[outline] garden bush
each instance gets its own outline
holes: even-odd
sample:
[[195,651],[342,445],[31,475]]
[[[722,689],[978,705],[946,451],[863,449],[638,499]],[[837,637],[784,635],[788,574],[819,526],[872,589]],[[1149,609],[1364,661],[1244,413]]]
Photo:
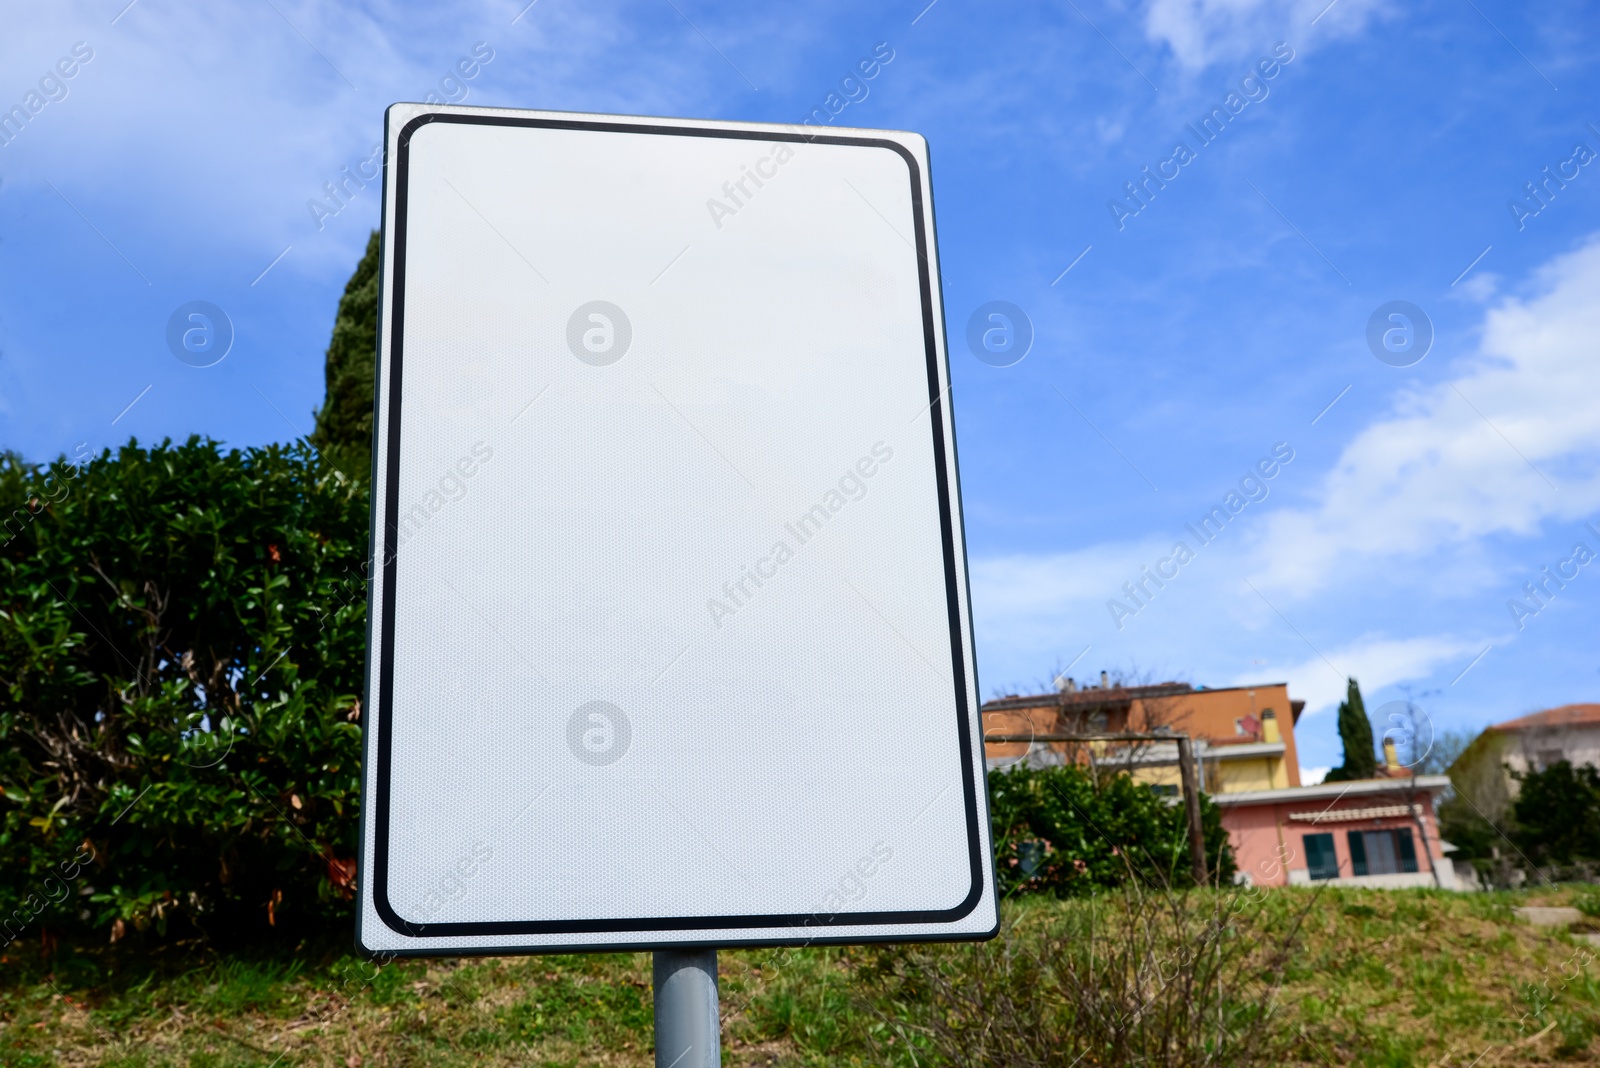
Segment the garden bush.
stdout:
[[1514,773],[1519,789],[1512,806],[1513,817],[1511,835],[1520,850],[1534,865],[1560,865],[1600,861],[1600,771],[1591,765],[1575,766],[1562,759],[1541,770]]
[[[1087,768],[1070,765],[1036,769],[1023,766],[989,772],[989,787],[998,877],[1002,894],[1042,892],[1062,897],[1084,896],[1120,885],[1132,877],[1154,886],[1177,888],[1194,886],[1185,809],[1124,774],[1100,775]],[[1202,795],[1202,822],[1212,883],[1232,882],[1236,866],[1218,808]]]
[[38,466],[10,457],[0,460],[0,499],[5,541],[0,552],[0,941],[88,932],[115,940],[138,931],[219,936],[299,929],[349,917],[354,875],[365,608],[362,568],[369,524],[366,492],[302,445],[224,452],[216,443],[192,439]]
[[1006,910],[1002,935],[992,942],[961,946],[906,945],[868,950],[870,966],[861,970],[863,1008],[886,1002],[894,1007],[892,1041],[878,1032],[879,1063],[904,1063],[893,1047],[911,1047],[910,1063],[991,1068],[1043,1068],[1097,1065],[1223,1068],[1232,1065],[1306,1063],[1294,1048],[1301,1038],[1279,1020],[1283,983],[1300,944],[1303,921],[1317,903],[1318,891],[1303,897],[1270,894],[1254,887],[1192,892],[1152,889],[1133,880],[1068,909],[1035,899]]

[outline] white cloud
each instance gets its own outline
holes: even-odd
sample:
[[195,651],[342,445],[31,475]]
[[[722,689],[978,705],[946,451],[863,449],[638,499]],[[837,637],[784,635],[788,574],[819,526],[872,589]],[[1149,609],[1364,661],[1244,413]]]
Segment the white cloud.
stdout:
[[1471,554],[1475,545],[1494,535],[1532,536],[1550,521],[1572,521],[1591,514],[1600,504],[1600,366],[1594,357],[1594,339],[1600,331],[1600,242],[1599,238],[1539,270],[1532,297],[1508,297],[1486,315],[1479,352],[1468,362],[1466,373],[1431,389],[1403,394],[1389,416],[1369,426],[1352,440],[1314,494],[1320,502],[1309,508],[1273,511],[1260,552],[1264,560],[1255,582],[1300,598],[1336,581],[1349,581],[1355,568]]
[[1147,540],[1135,543],[1105,544],[1071,552],[1051,554],[1017,554],[973,560],[971,567],[975,612],[989,622],[999,622],[1009,618],[1057,613],[1066,604],[1077,602],[1098,603],[1115,594],[1122,583],[1137,575],[1140,567],[1171,547],[1168,540]]
[[1327,659],[1315,653],[1296,663],[1268,667],[1236,677],[1230,685],[1246,685],[1267,678],[1287,680],[1291,694],[1306,701],[1304,716],[1314,716],[1336,707],[1346,696],[1347,677],[1356,678],[1364,694],[1375,693],[1385,687],[1430,676],[1437,667],[1459,659],[1463,667],[1489,643],[1483,638],[1464,639],[1445,636],[1433,636],[1396,639],[1366,634],[1344,645],[1323,650]]
[[[1132,661],[1166,661],[1204,681],[1284,679],[1315,714],[1341,701],[1347,674],[1369,691],[1434,675],[1449,680],[1484,650],[1483,622],[1463,623],[1463,596],[1498,582],[1522,565],[1505,556],[1511,539],[1540,537],[1600,510],[1600,362],[1592,359],[1593,339],[1600,331],[1600,239],[1555,259],[1485,312],[1476,351],[1456,365],[1436,368],[1432,386],[1406,393],[1349,441],[1329,470],[1308,479],[1307,504],[1277,496],[1248,511],[1119,631],[1105,604],[1183,533],[1184,514],[1174,515],[1167,534],[1049,554],[1016,554],[973,561],[974,600],[985,663],[995,675],[1020,677],[1060,655],[1068,660],[1091,642],[1095,651],[1079,672]],[[1301,633],[1326,654],[1333,666],[1306,650]],[[1562,487],[1553,491],[1529,461]]]
[[1182,67],[1193,73],[1215,63],[1250,59],[1279,42],[1287,42],[1300,53],[1316,43],[1361,32],[1372,17],[1385,11],[1385,0],[1342,0],[1330,7],[1327,0],[1152,0],[1145,15],[1145,34],[1150,40],[1167,44]]
[[[236,7],[177,0],[132,5],[113,26],[103,4],[69,0],[39,8],[16,33],[0,34],[0,70],[17,74],[0,85],[8,108],[76,41],[86,41],[95,55],[68,84],[67,98],[48,107],[3,152],[8,186],[43,189],[50,179],[160,285],[166,248],[187,247],[250,278],[291,241],[295,251],[277,270],[343,278],[378,219],[376,186],[355,193],[350,208],[319,231],[307,204],[381,140],[384,108],[395,100],[423,100],[480,41],[495,53],[470,81],[451,83],[471,105],[528,104],[575,110],[700,113],[712,87],[703,70],[737,81],[712,51],[689,46],[647,50],[648,60],[594,75],[607,56],[632,48],[646,29],[586,7],[541,4],[511,25],[525,2],[414,4],[318,5],[302,0]],[[690,26],[680,26],[681,35],[700,45]],[[662,23],[678,18],[664,5]]]
[[1319,766],[1311,767],[1301,766],[1301,779],[1302,785],[1317,785],[1321,783],[1332,769],[1331,766]]

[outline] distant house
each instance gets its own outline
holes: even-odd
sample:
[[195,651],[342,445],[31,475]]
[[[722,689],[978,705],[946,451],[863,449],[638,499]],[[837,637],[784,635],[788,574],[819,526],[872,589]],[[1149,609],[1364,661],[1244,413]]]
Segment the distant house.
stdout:
[[[986,735],[1036,735],[1176,731],[1194,737],[1203,790],[1220,793],[1299,786],[1300,772],[1293,729],[1305,702],[1290,700],[1286,682],[1214,689],[1173,682],[1134,686],[1115,685],[1103,675],[1099,685],[1079,686],[1074,679],[1063,679],[1057,692],[1025,696],[1012,695],[987,702],[981,707]],[[1136,744],[1101,744],[1089,747],[1056,742],[986,743],[987,765],[1002,768],[1024,762],[1034,765],[1090,760],[1127,769],[1137,779],[1167,794],[1178,789],[1177,744],[1154,741]]]
[[1564,759],[1575,766],[1586,764],[1600,765],[1600,704],[1571,704],[1494,724],[1485,733],[1493,733],[1501,744],[1498,748],[1503,762],[1516,772],[1541,771]]
[[1436,796],[1451,785],[1447,775],[1411,776],[1402,769],[1390,769],[1391,777],[1276,790],[1216,795],[1211,799],[1222,809],[1224,826],[1229,830],[1240,880],[1261,886],[1302,885],[1325,881],[1349,885],[1395,888],[1414,886],[1458,889],[1453,865],[1445,856],[1435,813]]
[[1349,884],[1388,887],[1458,885],[1438,833],[1434,801],[1451,783],[1445,775],[1416,777],[1391,763],[1380,769],[1378,779],[1302,787],[1294,731],[1305,702],[1290,699],[1285,682],[1213,689],[1172,682],[1141,686],[1117,686],[1102,675],[1100,685],[1081,686],[1067,678],[1056,693],[997,698],[982,705],[985,734],[1033,737],[1054,734],[1149,733],[1152,741],[1078,744],[1039,740],[985,743],[990,769],[1075,762],[1121,769],[1163,794],[1178,793],[1177,743],[1159,740],[1162,728],[1193,737],[1201,788],[1221,808],[1223,825],[1229,831],[1240,879],[1261,886],[1294,885],[1334,880]]
[[1590,764],[1600,767],[1600,704],[1567,704],[1498,723],[1486,728],[1453,763],[1448,772],[1458,791],[1469,797],[1485,818],[1497,823],[1503,820],[1518,790],[1513,774],[1541,771],[1564,759],[1575,766]]

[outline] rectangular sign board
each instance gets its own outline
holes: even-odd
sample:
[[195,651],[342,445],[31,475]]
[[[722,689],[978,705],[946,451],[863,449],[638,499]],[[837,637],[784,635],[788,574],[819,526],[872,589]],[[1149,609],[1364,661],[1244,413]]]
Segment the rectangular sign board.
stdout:
[[491,953],[985,938],[999,927],[926,143],[909,133],[395,104],[387,116],[358,944],[372,954]]

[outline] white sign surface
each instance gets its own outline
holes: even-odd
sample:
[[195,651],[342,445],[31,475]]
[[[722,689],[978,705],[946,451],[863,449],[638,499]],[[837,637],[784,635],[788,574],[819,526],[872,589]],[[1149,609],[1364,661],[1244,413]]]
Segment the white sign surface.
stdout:
[[917,134],[402,105],[388,111],[375,467],[359,944],[373,953],[456,953],[984,938],[998,928],[926,144]]

